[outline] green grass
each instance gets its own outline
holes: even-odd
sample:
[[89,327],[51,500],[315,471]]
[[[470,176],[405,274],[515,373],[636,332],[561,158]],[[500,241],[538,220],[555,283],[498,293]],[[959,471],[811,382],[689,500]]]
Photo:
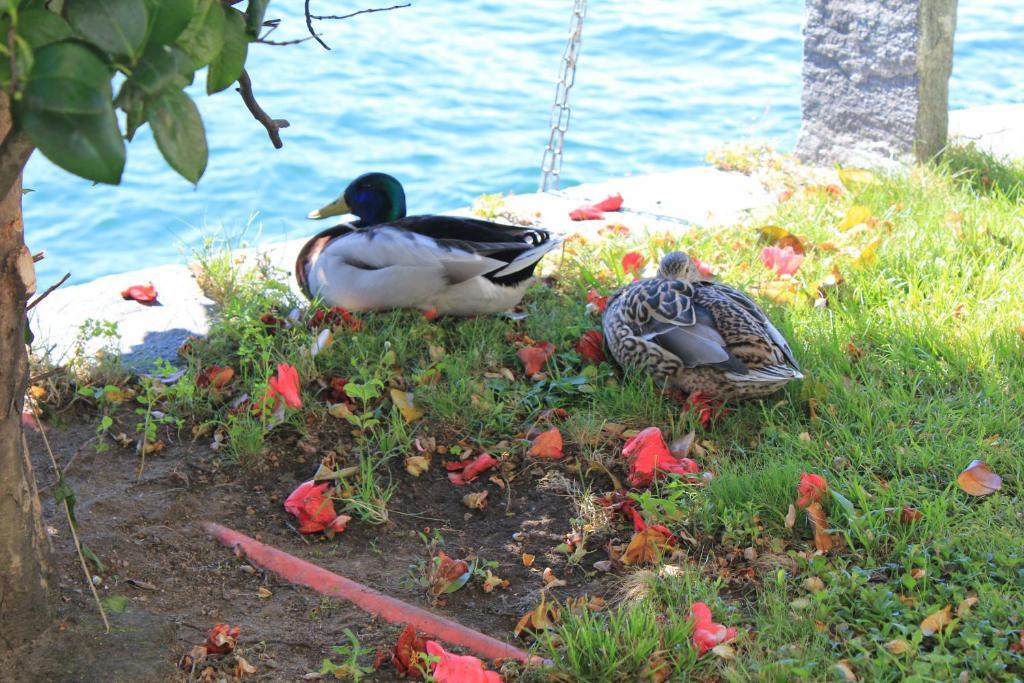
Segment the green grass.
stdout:
[[[313,357],[307,311],[289,328],[271,332],[258,318],[268,312],[282,319],[299,304],[270,270],[241,276],[222,258],[207,256],[210,285],[223,299],[220,321],[208,340],[194,343],[189,375],[165,395],[163,410],[225,425],[237,460],[256,467],[273,441],[322,431],[344,433],[357,444],[336,466],[357,466],[349,510],[367,521],[384,522],[393,469],[420,436],[506,454],[513,464],[526,450],[522,434],[546,409],[563,408],[566,451],[588,464],[602,463],[624,480],[620,441],[601,430],[609,422],[636,429],[657,425],[672,440],[697,427],[701,468],[715,473],[709,486],[662,480],[640,502],[648,523],[663,522],[699,541],[686,555],[682,575],[639,576],[648,584],[606,612],[565,615],[560,628],[537,646],[565,680],[624,681],[642,678],[653,660],[666,663],[673,676],[737,680],[836,680],[841,660],[863,681],[932,680],[1020,680],[1024,675],[1024,653],[1008,648],[1024,627],[1024,427],[1024,168],[1001,164],[971,149],[956,149],[929,167],[836,192],[799,186],[768,220],[707,232],[613,236],[590,242],[570,241],[554,287],[535,285],[526,297],[524,321],[499,316],[429,322],[412,311],[361,315],[362,331],[339,330],[330,347]],[[711,266],[722,281],[755,292],[772,278],[759,260],[765,223],[800,236],[808,251],[786,303],[758,299],[789,341],[808,379],[764,401],[735,405],[721,422],[705,430],[642,376],[625,375],[608,363],[589,366],[572,350],[577,338],[600,321],[586,310],[586,292],[593,286],[605,295],[628,280],[619,266],[624,252],[638,251],[654,264],[666,250],[684,249]],[[231,365],[237,371],[233,392],[260,396],[277,363],[293,363],[302,378],[304,407],[272,429],[264,417],[230,416],[226,405],[194,389],[194,375],[210,365]],[[825,502],[831,528],[842,543],[826,556],[814,556],[810,530],[801,513],[792,529],[784,521],[802,471],[822,474],[839,496]],[[716,620],[738,629],[733,658],[697,654],[689,640],[689,606],[698,598],[712,605]],[[384,387],[372,397],[352,403],[363,430],[327,414],[326,388],[333,377]],[[976,457],[1003,476],[1002,490],[983,498],[968,497],[954,483],[959,472]],[[525,335],[557,346],[542,381],[523,378],[514,340]],[[925,637],[918,625],[930,613],[973,596],[979,600],[945,632]],[[407,425],[387,397],[389,388],[411,391],[426,416]],[[608,475],[585,466],[579,469],[580,491],[608,491]],[[873,225],[844,232],[836,228],[853,205],[867,208]],[[736,571],[736,557],[749,548],[763,559],[748,576]],[[921,511],[920,522],[902,524],[899,514],[905,506]],[[607,555],[595,540],[583,567]],[[836,286],[821,284],[834,268],[844,280]],[[811,593],[804,585],[810,576],[821,580],[824,588]],[[875,258],[855,258],[875,241]],[[619,537],[630,532],[616,519]]]

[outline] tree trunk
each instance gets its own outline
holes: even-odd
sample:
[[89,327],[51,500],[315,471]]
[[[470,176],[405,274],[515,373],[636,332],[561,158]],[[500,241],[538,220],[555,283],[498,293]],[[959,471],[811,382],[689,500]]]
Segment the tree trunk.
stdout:
[[[36,486],[22,433],[21,415],[28,374],[28,365],[24,337],[26,300],[34,288],[34,271],[30,254],[24,244],[21,205],[22,187],[19,179],[0,201],[0,651],[24,644],[48,627],[52,618],[49,542],[45,534]],[[8,97],[0,95],[0,139],[7,139],[11,123]]]

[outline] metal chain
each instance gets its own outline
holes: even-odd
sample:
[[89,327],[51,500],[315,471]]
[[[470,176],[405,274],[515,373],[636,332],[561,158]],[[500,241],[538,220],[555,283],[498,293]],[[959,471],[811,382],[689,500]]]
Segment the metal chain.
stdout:
[[542,159],[539,191],[543,192],[559,186],[565,135],[568,128],[570,116],[569,93],[575,81],[576,66],[580,50],[581,38],[587,3],[586,0],[574,0],[574,4],[569,37],[562,59],[554,104],[551,110],[549,140]]

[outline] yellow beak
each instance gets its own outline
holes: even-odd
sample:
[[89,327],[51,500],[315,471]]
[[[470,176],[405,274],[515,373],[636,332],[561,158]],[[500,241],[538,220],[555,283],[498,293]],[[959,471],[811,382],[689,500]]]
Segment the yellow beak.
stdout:
[[333,202],[317,210],[310,212],[307,216],[308,219],[320,219],[328,217],[351,213],[351,210],[343,196]]

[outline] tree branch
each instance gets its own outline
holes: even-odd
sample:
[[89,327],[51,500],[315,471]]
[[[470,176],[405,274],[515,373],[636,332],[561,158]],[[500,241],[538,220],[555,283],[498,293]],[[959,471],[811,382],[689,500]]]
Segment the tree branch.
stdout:
[[343,20],[363,14],[388,11],[409,7],[411,3],[396,5],[390,7],[374,8],[370,8],[361,10],[344,15],[312,15],[310,11],[310,0],[305,0],[305,16],[307,28],[311,36],[327,50],[331,49],[320,37],[315,31],[312,24],[313,20]]
[[35,148],[24,133],[11,128],[0,145],[0,199],[6,197],[19,178],[30,156]]
[[307,28],[310,34],[324,49],[329,50],[331,49],[319,36],[315,31],[312,24],[313,19],[310,13],[310,0],[305,0],[304,7],[305,17]]
[[257,121],[265,127],[274,147],[279,149],[284,146],[279,133],[280,128],[286,128],[290,126],[289,121],[282,119],[272,119],[262,108],[256,100],[253,93],[251,79],[244,68],[238,80],[239,86],[237,90],[240,94],[246,106]]
[[363,14],[387,11],[410,7],[412,3],[404,3],[406,4],[395,5],[390,7],[374,8],[364,9],[344,15],[327,15],[323,16],[317,15],[313,15],[309,18],[316,20],[342,20]]

